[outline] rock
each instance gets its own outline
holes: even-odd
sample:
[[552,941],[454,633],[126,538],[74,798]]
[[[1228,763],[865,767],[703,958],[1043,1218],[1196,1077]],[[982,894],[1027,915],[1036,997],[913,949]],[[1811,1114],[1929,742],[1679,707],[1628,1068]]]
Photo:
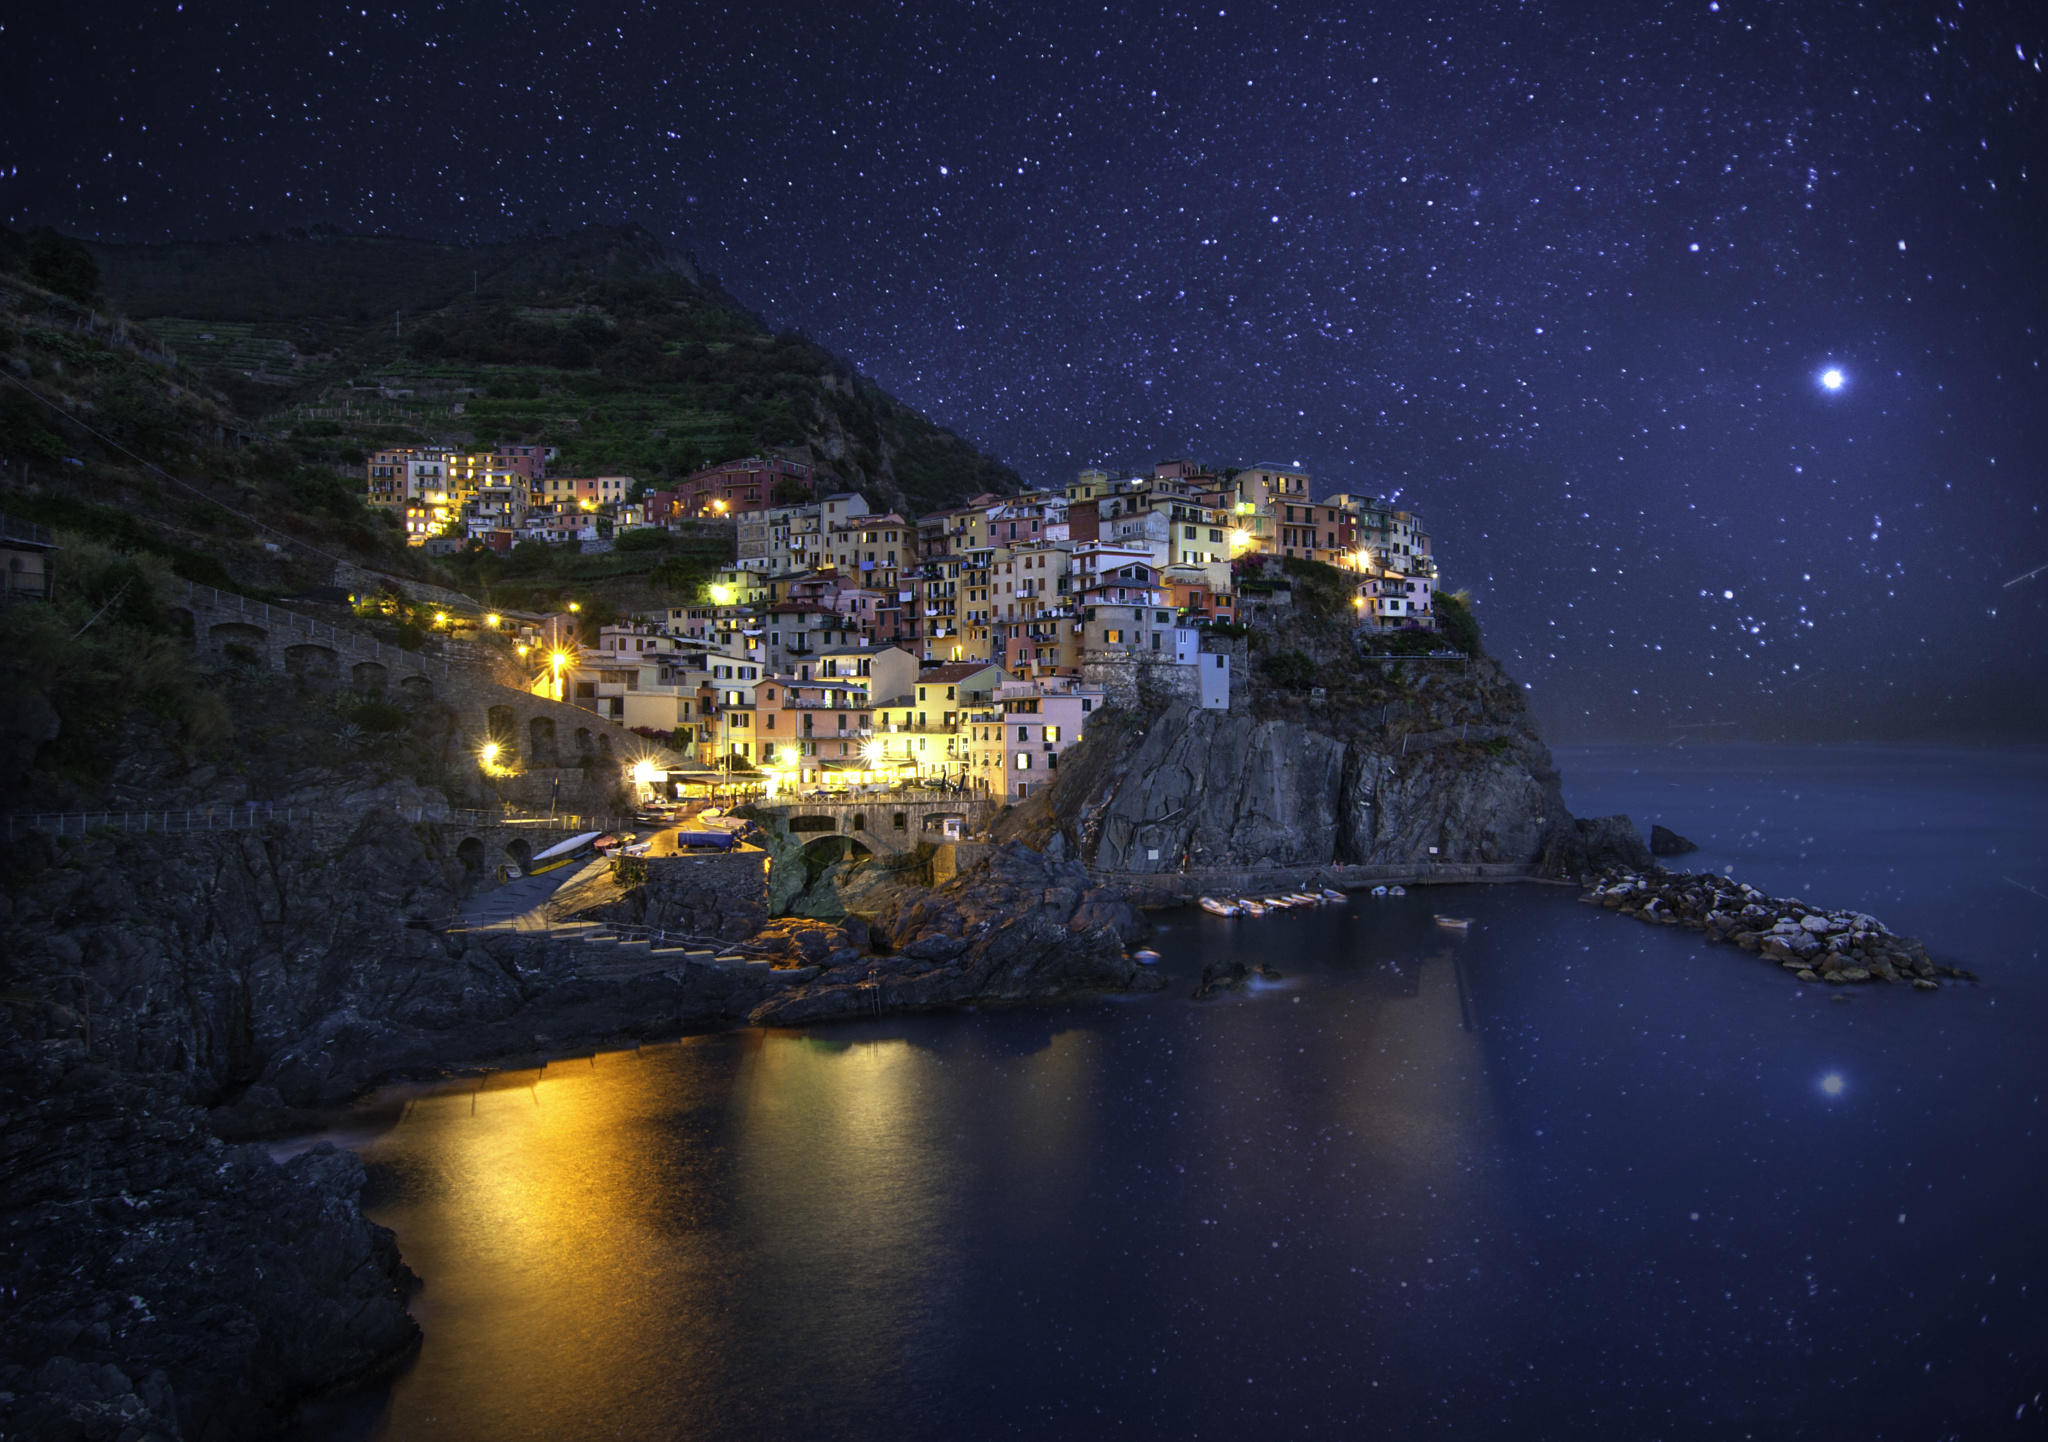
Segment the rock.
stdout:
[[[404,1305],[416,1281],[400,1262],[390,1232],[363,1220],[357,1205],[364,1172],[356,1156],[323,1144],[280,1167],[256,1146],[224,1146],[204,1135],[198,1112],[139,1080],[95,1066],[81,1079],[82,1048],[23,1041],[0,1019],[0,1115],[9,1119],[0,1147],[0,1226],[7,1238],[12,1293],[0,1321],[0,1436],[71,1438],[257,1437],[281,1433],[305,1397],[368,1377],[408,1356],[420,1335]],[[96,1206],[74,1204],[87,1194],[104,1200]]]
[[1817,982],[1821,980],[1819,974],[1810,969],[1800,969],[1796,974],[1796,978],[1802,982]]
[[1929,991],[1939,990],[1939,982],[1923,977],[1916,977],[1911,984],[1916,990]]
[[1839,974],[1844,981],[1855,983],[1860,982],[1866,982],[1872,980],[1872,973],[1865,968],[1854,966],[1846,966],[1841,969]]
[[1652,824],[1649,846],[1652,855],[1658,857],[1681,855],[1698,850],[1695,843],[1659,824]]

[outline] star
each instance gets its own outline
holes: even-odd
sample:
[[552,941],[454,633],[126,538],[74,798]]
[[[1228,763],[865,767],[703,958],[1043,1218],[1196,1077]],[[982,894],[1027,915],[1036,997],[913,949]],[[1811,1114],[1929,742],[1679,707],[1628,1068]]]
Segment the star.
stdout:
[[1830,391],[1838,391],[1843,388],[1846,381],[1846,375],[1841,369],[1830,367],[1821,374],[1820,381],[1823,387]]

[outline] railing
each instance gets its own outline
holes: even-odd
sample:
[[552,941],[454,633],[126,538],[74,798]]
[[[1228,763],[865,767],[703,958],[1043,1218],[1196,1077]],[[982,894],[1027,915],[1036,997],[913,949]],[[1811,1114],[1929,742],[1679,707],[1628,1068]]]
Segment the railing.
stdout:
[[13,813],[6,816],[7,837],[11,841],[24,834],[37,833],[54,836],[79,835],[102,830],[142,833],[187,834],[214,831],[248,830],[270,822],[310,821],[321,812],[316,808],[279,806],[272,803],[254,803],[242,806],[179,810],[105,811],[69,813]]
[[[127,833],[181,835],[253,829],[267,823],[301,824],[342,814],[328,808],[262,803],[187,809],[152,809],[116,812],[109,810],[62,813],[9,813],[4,820],[9,842],[25,834],[84,836],[94,831],[111,830]],[[530,826],[574,832],[619,830],[633,826],[631,819],[612,815],[553,814],[539,810],[454,808],[444,812],[396,805],[393,809],[408,823],[441,822],[457,827]]]

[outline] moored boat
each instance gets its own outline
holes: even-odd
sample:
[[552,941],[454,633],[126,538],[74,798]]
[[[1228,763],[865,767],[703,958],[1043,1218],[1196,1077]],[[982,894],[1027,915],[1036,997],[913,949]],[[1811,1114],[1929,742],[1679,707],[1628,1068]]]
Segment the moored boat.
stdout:
[[1435,924],[1441,928],[1460,932],[1468,930],[1471,925],[1471,919],[1450,916],[1443,914],[1435,914],[1434,919]]
[[1149,966],[1158,964],[1162,956],[1155,950],[1148,948],[1141,948],[1132,953],[1133,958],[1138,964]]
[[1335,903],[1342,902],[1347,899],[1344,892],[1331,888],[1324,888],[1321,894],[1325,900]]
[[600,832],[586,832],[571,837],[534,855],[524,870],[528,876],[543,874],[568,865],[574,861],[586,859],[595,854],[595,844],[605,834]]
[[1240,910],[1235,904],[1207,896],[1199,898],[1198,905],[1206,911],[1219,916],[1236,916]]

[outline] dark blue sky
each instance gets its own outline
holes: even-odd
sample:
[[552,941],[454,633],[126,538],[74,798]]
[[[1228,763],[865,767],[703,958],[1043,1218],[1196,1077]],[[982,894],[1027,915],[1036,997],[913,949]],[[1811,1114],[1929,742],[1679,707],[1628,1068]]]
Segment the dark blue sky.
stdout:
[[1679,735],[1678,727],[1736,721],[1748,735],[2048,734],[2048,579],[2001,584],[2048,559],[2044,139],[2044,23],[2039,5],[1242,5],[1169,8],[1044,4],[351,6],[212,3],[56,10],[0,30],[19,79],[0,107],[0,217],[111,239],[186,238],[314,224],[477,239],[628,218],[673,238],[776,324],[801,328],[1039,482],[1171,454],[1304,462],[1331,488],[1397,491],[1431,522],[1448,583],[1474,592],[1488,633],[1558,737]]

